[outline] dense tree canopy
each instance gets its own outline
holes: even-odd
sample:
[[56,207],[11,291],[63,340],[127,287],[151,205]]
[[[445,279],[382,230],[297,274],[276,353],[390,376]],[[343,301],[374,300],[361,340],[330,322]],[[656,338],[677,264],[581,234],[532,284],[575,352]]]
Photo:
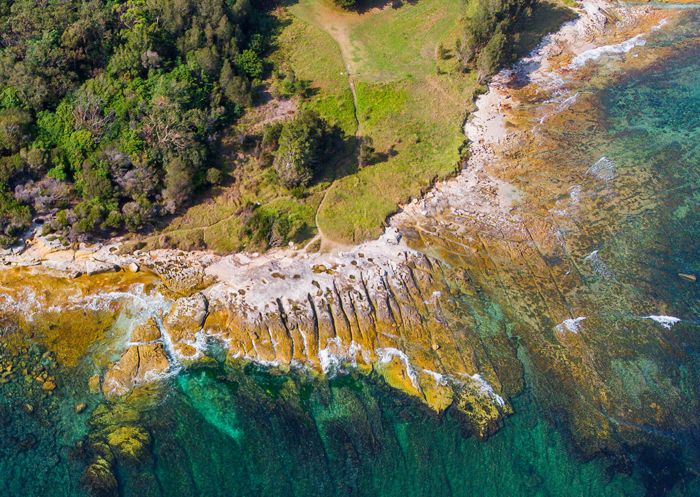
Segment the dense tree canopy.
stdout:
[[249,0],[72,0],[41,2],[31,0],[0,0],[0,231],[0,243],[11,243],[31,219],[29,209],[47,218],[51,229],[69,229],[72,236],[104,230],[136,229],[160,214],[173,212],[187,200],[195,189],[216,177],[207,161],[218,131],[251,104],[251,82],[262,75],[264,68],[261,56],[266,49],[259,20]]

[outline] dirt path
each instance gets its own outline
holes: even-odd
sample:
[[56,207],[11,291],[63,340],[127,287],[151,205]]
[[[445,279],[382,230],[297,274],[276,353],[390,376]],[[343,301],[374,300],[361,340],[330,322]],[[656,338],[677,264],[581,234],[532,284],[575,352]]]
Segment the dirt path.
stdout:
[[320,2],[317,7],[313,12],[313,22],[333,39],[339,47],[346,72],[349,87],[353,96],[354,112],[357,127],[356,136],[361,136],[361,122],[358,111],[359,107],[355,83],[355,79],[358,71],[353,67],[354,55],[361,50],[352,43],[351,36],[352,26],[359,21],[357,14],[346,13],[330,7]]

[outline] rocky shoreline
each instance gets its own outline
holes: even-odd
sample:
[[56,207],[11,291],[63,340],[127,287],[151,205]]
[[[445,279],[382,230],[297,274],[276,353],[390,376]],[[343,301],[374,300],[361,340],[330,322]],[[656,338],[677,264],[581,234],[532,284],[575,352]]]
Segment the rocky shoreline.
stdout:
[[[209,253],[160,250],[123,254],[120,242],[67,249],[43,237],[34,237],[23,251],[0,254],[0,264],[9,268],[24,267],[26,272],[75,279],[77,290],[85,277],[117,271],[154,273],[163,283],[170,306],[142,314],[133,323],[122,355],[98,380],[106,396],[124,394],[134,386],[156,379],[203,357],[209,340],[225,344],[229,357],[286,369],[300,367],[327,374],[350,367],[382,375],[388,384],[418,398],[440,413],[453,405],[477,436],[485,437],[497,430],[503,418],[513,411],[507,399],[523,389],[523,368],[511,339],[513,332],[502,322],[497,329],[485,329],[478,310],[491,300],[504,303],[523,296],[542,280],[560,281],[537,288],[547,310],[547,319],[531,318],[531,312],[543,305],[524,298],[513,310],[527,317],[519,322],[544,330],[579,314],[568,297],[576,283],[563,274],[567,268],[551,268],[546,254],[559,252],[549,226],[526,215],[527,195],[497,172],[493,166],[524,139],[523,132],[508,122],[521,104],[510,90],[531,85],[556,94],[555,83],[577,71],[569,65],[574,58],[602,44],[612,45],[646,32],[664,16],[650,7],[622,7],[594,0],[586,0],[578,18],[547,39],[532,57],[496,76],[464,130],[472,143],[469,164],[456,178],[440,183],[422,198],[408,204],[391,219],[383,237],[344,251],[316,253],[287,249],[261,254],[214,255]],[[544,345],[538,336],[524,342],[531,350]],[[524,276],[518,272],[522,265],[529,266]]]

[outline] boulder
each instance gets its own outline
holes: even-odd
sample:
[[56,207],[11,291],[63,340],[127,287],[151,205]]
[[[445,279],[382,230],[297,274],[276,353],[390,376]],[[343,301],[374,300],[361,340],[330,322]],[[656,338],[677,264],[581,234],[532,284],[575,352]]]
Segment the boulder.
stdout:
[[191,296],[178,299],[172,307],[170,311],[163,320],[163,326],[171,340],[177,354],[185,358],[196,356],[198,352],[190,345],[196,341],[196,335],[201,329],[208,314],[208,303],[203,294],[199,293]]
[[157,379],[168,370],[170,364],[164,348],[162,344],[149,344],[147,345],[141,345],[137,347],[139,354],[140,362],[136,378],[136,383],[143,383]]
[[155,344],[133,345],[129,348],[104,376],[102,391],[106,397],[123,395],[139,384],[156,379],[167,371],[170,365],[162,344],[156,343]]
[[90,489],[93,495],[115,495],[117,491],[118,486],[116,478],[112,470],[111,464],[103,457],[98,456],[85,470],[81,478],[81,482]]
[[141,428],[134,426],[122,426],[109,433],[107,437],[107,442],[118,459],[135,462],[142,460],[151,441],[149,434]]
[[90,276],[103,273],[119,271],[119,267],[112,263],[94,260],[89,260],[85,262],[85,273]]
[[131,333],[131,342],[152,342],[161,339],[161,332],[155,319],[156,318],[150,318],[149,320],[136,326]]

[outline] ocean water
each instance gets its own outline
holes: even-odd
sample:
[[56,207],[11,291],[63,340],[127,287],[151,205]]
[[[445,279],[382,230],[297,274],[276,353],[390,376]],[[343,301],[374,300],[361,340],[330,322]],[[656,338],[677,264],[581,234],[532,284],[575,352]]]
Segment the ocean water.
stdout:
[[[225,364],[222,351],[213,345],[210,363],[191,368],[134,396],[108,403],[84,388],[92,368],[63,366],[30,339],[20,347],[0,347],[0,496],[78,496],[82,495],[165,496],[635,496],[649,495],[700,496],[700,428],[694,424],[646,426],[649,442],[620,457],[581,460],[566,428],[565,415],[544,410],[545,402],[528,386],[513,402],[515,412],[498,432],[485,442],[468,435],[455,412],[436,415],[417,402],[387,387],[380,378],[351,373],[324,381],[301,371],[286,375],[251,365]],[[700,13],[689,11],[677,27],[650,37],[646,48],[673,46],[675,52],[641,71],[630,71],[613,83],[595,89],[601,112],[599,126],[577,162],[589,164],[588,175],[596,181],[602,220],[624,216],[624,221],[589,254],[589,284],[600,294],[600,321],[613,328],[632,321],[672,331],[674,340],[684,345],[681,358],[634,357],[631,364],[620,361],[611,367],[621,387],[644,400],[642,388],[663,392],[666,385],[656,378],[672,375],[680,386],[678,403],[697,410],[700,405],[700,351],[697,336],[700,331],[700,286],[677,277],[679,272],[700,275],[700,44],[689,41],[700,29]],[[44,374],[61,379],[52,392],[33,377]],[[528,354],[520,352],[529,383]],[[576,144],[562,140],[563,153]],[[29,370],[29,374],[3,373],[10,371]]]

